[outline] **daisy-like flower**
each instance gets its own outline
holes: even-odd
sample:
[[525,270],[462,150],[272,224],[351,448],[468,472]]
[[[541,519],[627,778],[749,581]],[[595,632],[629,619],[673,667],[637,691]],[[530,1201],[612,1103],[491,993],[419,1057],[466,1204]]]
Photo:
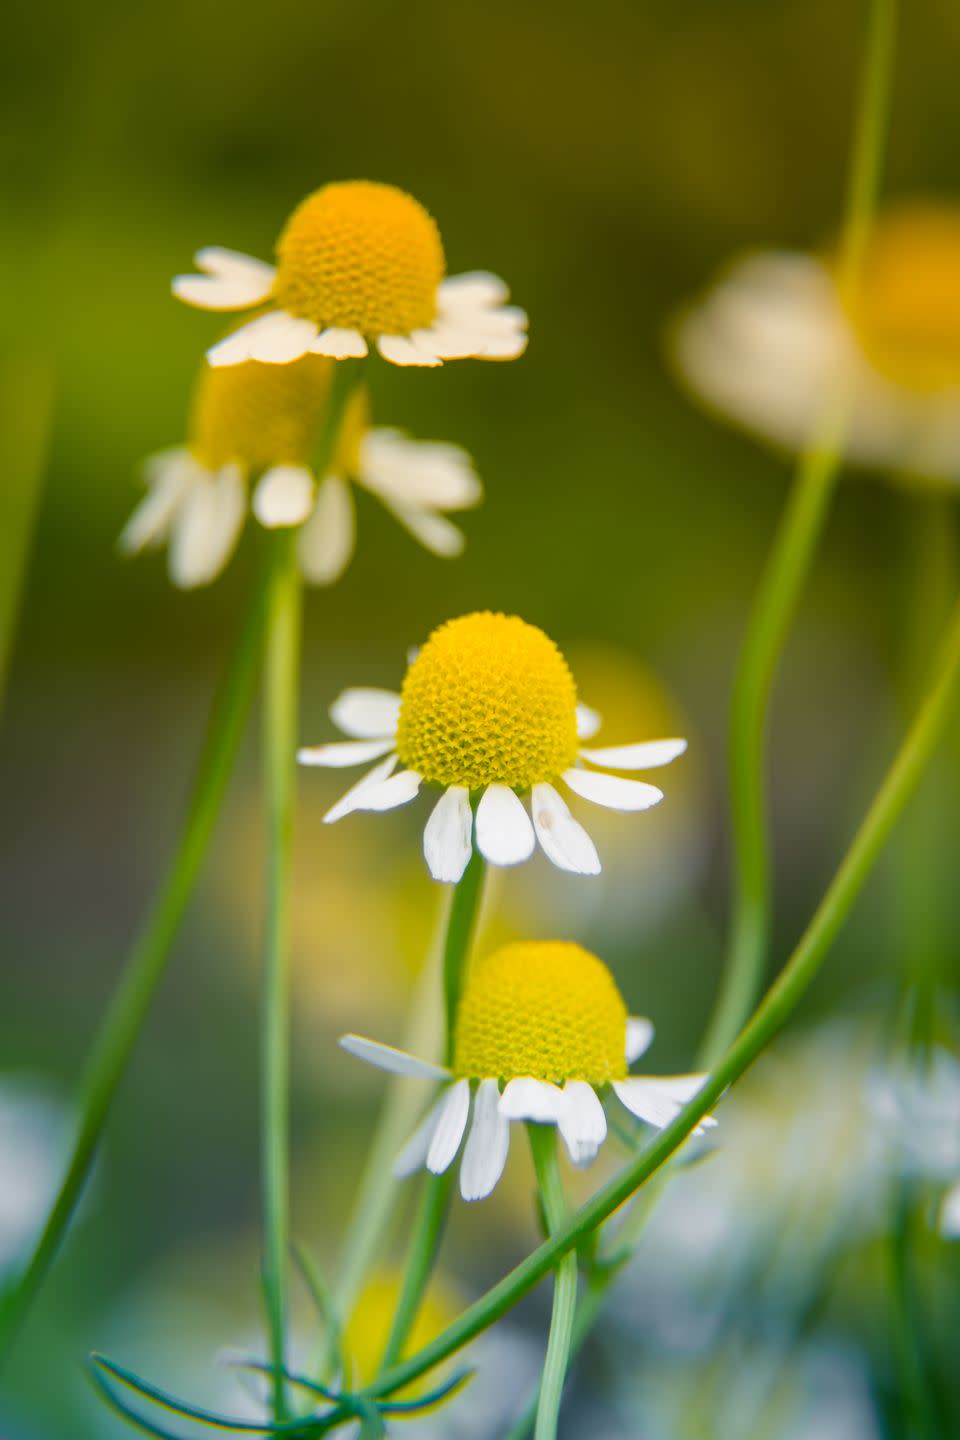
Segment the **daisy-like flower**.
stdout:
[[878,219],[869,239],[855,293],[846,300],[841,294],[834,257],[775,252],[753,254],[732,265],[710,291],[681,318],[673,333],[672,348],[682,379],[714,410],[790,451],[806,447],[837,392],[847,395],[845,446],[849,459],[914,479],[960,481],[960,208],[918,203],[894,209]]
[[[655,785],[606,773],[604,769],[643,770],[668,764],[686,749],[686,741],[672,738],[606,748],[582,748],[581,741],[597,733],[601,717],[578,703],[574,680],[564,657],[544,632],[516,617],[482,611],[450,621],[436,629],[409,665],[400,694],[378,689],[348,689],[331,706],[331,718],[352,739],[299,750],[302,764],[336,768],[378,762],[324,817],[329,824],[357,810],[386,811],[413,800],[422,785],[442,790],[424,831],[424,854],[434,879],[458,882],[469,862],[474,842],[485,859],[500,867],[529,860],[537,841],[550,860],[561,869],[594,876],[601,868],[596,848],[557,790],[560,780],[577,795],[613,810],[644,811],[664,798]],[[529,796],[529,813],[520,796]]]
[[194,399],[188,444],[156,454],[145,465],[148,493],[134,512],[120,538],[121,548],[131,553],[168,543],[171,580],[184,589],[208,583],[222,571],[234,549],[247,513],[249,484],[257,476],[252,496],[252,513],[267,528],[302,526],[298,546],[301,569],[308,582],[329,585],[341,575],[352,555],[356,535],[351,483],[373,493],[419,542],[437,555],[456,555],[463,547],[463,534],[440,512],[461,510],[477,503],[482,490],[467,453],[454,445],[415,441],[396,430],[371,427],[365,388],[358,385],[349,399],[327,474],[317,477],[311,462],[329,398],[332,361],[310,354],[282,368],[250,361],[219,370],[204,364]]
[[454,358],[514,359],[526,349],[526,314],[507,304],[509,290],[497,276],[479,271],[447,278],[443,247],[436,222],[415,199],[393,186],[365,181],[330,183],[307,197],[290,216],[277,243],[277,267],[221,247],[206,247],[194,257],[201,274],[175,277],[172,291],[189,305],[228,312],[265,305],[269,308],[207,352],[212,366],[232,365],[249,358],[282,365],[309,353],[340,359],[365,357],[371,339],[384,358],[398,365],[435,366]]
[[[444,1081],[442,1093],[396,1161],[393,1173],[404,1177],[424,1166],[436,1175],[445,1172],[454,1161],[473,1113],[460,1170],[460,1191],[465,1200],[483,1199],[495,1188],[507,1161],[510,1121],[556,1124],[574,1166],[589,1167],[608,1135],[602,1099],[610,1088],[633,1115],[656,1128],[665,1128],[708,1078],[702,1074],[660,1077],[630,1076],[628,1067],[648,1049],[655,1032],[649,1019],[630,1016],[609,970],[597,956],[568,941],[510,943],[469,967],[456,1018],[452,1066],[446,1068],[354,1034],[343,1036],[339,1044],[353,1055],[391,1073]],[[704,1117],[694,1134],[717,1123],[712,1117]]]

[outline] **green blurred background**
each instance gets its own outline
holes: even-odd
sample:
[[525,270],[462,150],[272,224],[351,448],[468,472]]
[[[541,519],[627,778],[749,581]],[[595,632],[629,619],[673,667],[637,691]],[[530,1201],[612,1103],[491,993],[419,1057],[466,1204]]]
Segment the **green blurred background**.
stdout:
[[[0,735],[0,1074],[68,1098],[126,951],[173,844],[204,717],[257,565],[252,526],[226,575],[201,593],[174,593],[160,557],[121,560],[114,542],[137,497],[140,459],[181,439],[196,363],[219,323],[172,301],[168,282],[201,244],[224,244],[266,258],[292,205],[328,178],[374,177],[408,188],[439,218],[451,272],[486,267],[504,275],[532,319],[529,353],[516,365],[451,364],[435,374],[375,367],[376,420],[467,445],[486,484],[486,503],[464,519],[469,549],[456,563],[430,558],[361,496],[358,553],[342,584],[307,598],[301,728],[306,742],[331,736],[325,709],[344,683],[397,685],[405,652],[442,619],[475,608],[505,608],[543,626],[620,709],[621,739],[675,717],[693,740],[660,811],[603,828],[604,878],[562,884],[541,859],[498,883],[489,934],[565,932],[596,948],[612,965],[631,1006],[657,1020],[656,1069],[688,1067],[716,987],[727,901],[724,735],[731,676],[752,595],[785,493],[790,465],[696,411],[671,379],[662,340],[670,316],[734,252],[751,245],[813,246],[834,230],[840,210],[865,6],[852,0],[650,0],[645,3],[412,3],[176,0],[162,7],[15,0],[5,17],[3,272],[5,505],[17,506],[23,454],[47,455]],[[81,1371],[86,1350],[113,1347],[166,1381],[160,1337],[197,1329],[198,1369],[256,1330],[258,782],[254,726],[195,903],[115,1111],[90,1198],[3,1380],[2,1440],[112,1435]],[[916,623],[917,556],[931,527],[949,538],[956,521],[949,499],[900,493],[869,475],[842,487],[777,690],[772,751],[780,959],[810,912],[884,763],[935,635]],[[332,1262],[382,1085],[334,1048],[343,1027],[400,1040],[403,1009],[442,900],[418,858],[424,807],[320,828],[339,781],[313,773],[301,777],[296,879],[295,1230]],[[904,12],[887,185],[893,195],[957,190],[959,12],[948,0],[915,0]],[[796,1026],[827,1012],[892,1014],[905,948],[901,848],[891,852]],[[468,1295],[496,1276],[535,1236],[521,1161],[513,1183],[485,1208],[455,1215],[447,1267]],[[888,1346],[869,1317],[877,1278],[866,1261],[841,1320],[882,1416]],[[960,908],[949,817],[931,863],[942,876],[934,942],[955,980]],[[957,1286],[957,1256],[944,1250],[931,1264]],[[938,795],[954,784],[955,745],[938,770]]]

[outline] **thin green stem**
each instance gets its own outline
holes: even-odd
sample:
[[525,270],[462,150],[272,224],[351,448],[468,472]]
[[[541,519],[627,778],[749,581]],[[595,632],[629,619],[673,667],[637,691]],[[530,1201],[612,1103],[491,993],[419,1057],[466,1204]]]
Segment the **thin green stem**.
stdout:
[[[429,1175],[426,1179],[405,1265],[403,1282],[381,1367],[388,1367],[398,1362],[403,1354],[435,1264],[447,1218],[452,1190],[453,1167],[441,1176]],[[481,904],[486,866],[475,851],[451,898],[444,948],[444,993],[446,1001],[446,1062],[452,1064],[456,1010]]]
[[[730,727],[729,760],[734,852],[734,902],[729,952],[721,989],[702,1050],[704,1064],[712,1064],[727,1048],[760,994],[767,960],[771,920],[771,872],[764,778],[769,700],[780,657],[823,528],[839,468],[845,432],[846,396],[838,393],[829,407],[808,451],[803,457],[761,581],[748,627],[734,685]],[[855,295],[876,201],[885,143],[895,47],[897,0],[871,0],[869,21],[840,252],[838,285],[845,304]]]
[[178,847],[146,922],[126,962],[120,982],[95,1041],[77,1104],[79,1123],[64,1177],[39,1239],[25,1267],[0,1304],[0,1363],[4,1358],[64,1236],[90,1170],[110,1108],[165,966],[199,873],[241,741],[258,674],[261,655],[268,580],[267,572],[259,581],[213,707]]
[[387,1394],[410,1383],[460,1349],[509,1310],[553,1268],[561,1256],[577,1246],[624,1203],[668,1159],[729,1086],[743,1074],[786,1021],[814,979],[945,730],[953,709],[960,678],[960,605],[954,612],[932,685],[824,897],[788,961],[753,1016],[697,1094],[643,1152],[605,1185],[557,1231],[417,1354],[378,1377],[366,1393],[372,1397]]
[[[574,1331],[578,1276],[576,1251],[571,1250],[564,1255],[557,1265],[549,1336],[536,1413],[534,1440],[555,1440]],[[545,1223],[549,1235],[556,1233],[568,1218],[569,1210],[561,1181],[558,1159],[558,1139],[555,1126],[531,1124],[527,1127]]]
[[285,530],[275,536],[276,553],[269,608],[264,717],[264,767],[266,798],[266,914],[262,1005],[262,1197],[264,1233],[262,1280],[274,1374],[273,1393],[274,1418],[282,1421],[287,1415],[284,1381],[288,1236],[289,938],[288,883],[292,845],[302,593],[293,533]]
[[900,1391],[899,1400],[902,1434],[910,1440],[937,1440],[943,1433],[938,1413],[938,1403],[932,1375],[928,1367],[929,1348],[924,1342],[925,1329],[918,1290],[914,1254],[916,1239],[913,1215],[916,1202],[915,1185],[909,1178],[898,1177],[895,1182],[891,1228],[888,1244],[892,1339]]

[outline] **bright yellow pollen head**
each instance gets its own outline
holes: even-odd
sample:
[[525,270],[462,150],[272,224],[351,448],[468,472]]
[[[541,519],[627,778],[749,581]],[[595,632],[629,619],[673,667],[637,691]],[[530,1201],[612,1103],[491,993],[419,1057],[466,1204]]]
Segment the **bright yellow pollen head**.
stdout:
[[871,232],[864,257],[860,281],[850,308],[850,317],[863,349],[876,368],[898,383],[920,392],[960,387],[960,208],[919,204],[902,207],[881,218]]
[[576,695],[573,677],[560,651],[540,629],[512,616],[483,611],[447,622],[435,630],[410,666],[403,681],[396,747],[402,763],[433,783],[479,789],[496,782],[521,791],[538,782],[554,780],[574,763],[577,754]]
[[190,448],[201,463],[213,469],[234,461],[252,469],[278,464],[308,464],[326,404],[333,362],[312,354],[281,366],[252,361],[221,367],[203,366],[195,391],[190,434]]
[[626,1077],[626,1007],[608,968],[600,959],[573,942],[513,942],[474,964],[469,971],[457,1014],[453,1070],[458,1076],[498,1079],[505,1082],[518,1077],[531,1077],[559,1084],[574,1078],[598,1086]]
[[328,184],[305,199],[289,218],[277,244],[278,267],[274,295],[281,306],[296,316],[307,318],[320,326],[353,329],[368,335],[403,334],[431,325],[435,317],[437,291],[446,270],[441,238],[435,221],[416,200],[393,186],[363,181]]

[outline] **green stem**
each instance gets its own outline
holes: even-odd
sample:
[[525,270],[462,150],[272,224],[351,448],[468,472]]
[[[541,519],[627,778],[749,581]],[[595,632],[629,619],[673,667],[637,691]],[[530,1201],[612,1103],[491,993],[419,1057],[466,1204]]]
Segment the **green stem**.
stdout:
[[276,553],[269,608],[264,719],[264,767],[266,798],[266,914],[262,1010],[262,1196],[264,1235],[262,1280],[274,1374],[273,1393],[274,1418],[283,1420],[287,1414],[284,1382],[288,1232],[289,936],[288,882],[292,844],[296,742],[298,726],[298,688],[302,594],[293,532],[281,531],[274,538]]
[[[412,1235],[399,1299],[380,1368],[388,1367],[398,1362],[402,1356],[433,1271],[449,1209],[454,1171],[452,1165],[444,1175],[427,1177]],[[446,1064],[452,1064],[456,1012],[480,906],[486,869],[484,860],[475,851],[451,898],[444,949],[444,992],[446,1003]]]
[[824,897],[788,961],[754,1015],[698,1093],[640,1155],[615,1176],[550,1237],[415,1356],[383,1373],[366,1393],[372,1397],[387,1394],[409,1384],[463,1346],[507,1312],[553,1268],[561,1256],[582,1243],[586,1236],[618,1209],[668,1159],[729,1086],[742,1075],[786,1021],[814,979],[948,724],[960,679],[960,605],[954,612],[932,685]]
[[78,1102],[79,1126],[60,1189],[32,1255],[0,1305],[0,1362],[11,1344],[27,1310],[57,1252],[87,1178],[114,1097],[166,963],[204,859],[245,726],[260,664],[267,588],[266,572],[255,592],[212,711],[181,837],[164,883],[128,959],[110,1007],[94,1043]]
[[[845,429],[846,396],[837,394],[802,460],[761,581],[735,679],[730,728],[729,760],[734,852],[734,905],[729,952],[721,989],[703,1047],[703,1062],[711,1065],[727,1048],[760,994],[767,958],[771,919],[771,878],[764,778],[768,706],[778,663],[824,524],[840,463]],[[872,0],[840,251],[838,286],[845,303],[855,294],[876,201],[886,132],[895,46],[897,0]]]
[[[557,1267],[549,1336],[536,1413],[534,1440],[555,1440],[563,1391],[571,1353],[577,1297],[578,1272],[576,1250],[564,1254]],[[550,1236],[556,1233],[568,1218],[569,1211],[559,1171],[557,1131],[554,1126],[531,1124],[527,1127],[547,1232]]]
[[943,1432],[939,1421],[937,1400],[932,1377],[928,1367],[928,1348],[924,1343],[924,1328],[914,1263],[915,1241],[913,1211],[916,1200],[915,1187],[909,1178],[898,1177],[895,1182],[892,1221],[888,1247],[890,1270],[892,1336],[900,1389],[899,1404],[903,1435],[911,1440],[936,1440]]

